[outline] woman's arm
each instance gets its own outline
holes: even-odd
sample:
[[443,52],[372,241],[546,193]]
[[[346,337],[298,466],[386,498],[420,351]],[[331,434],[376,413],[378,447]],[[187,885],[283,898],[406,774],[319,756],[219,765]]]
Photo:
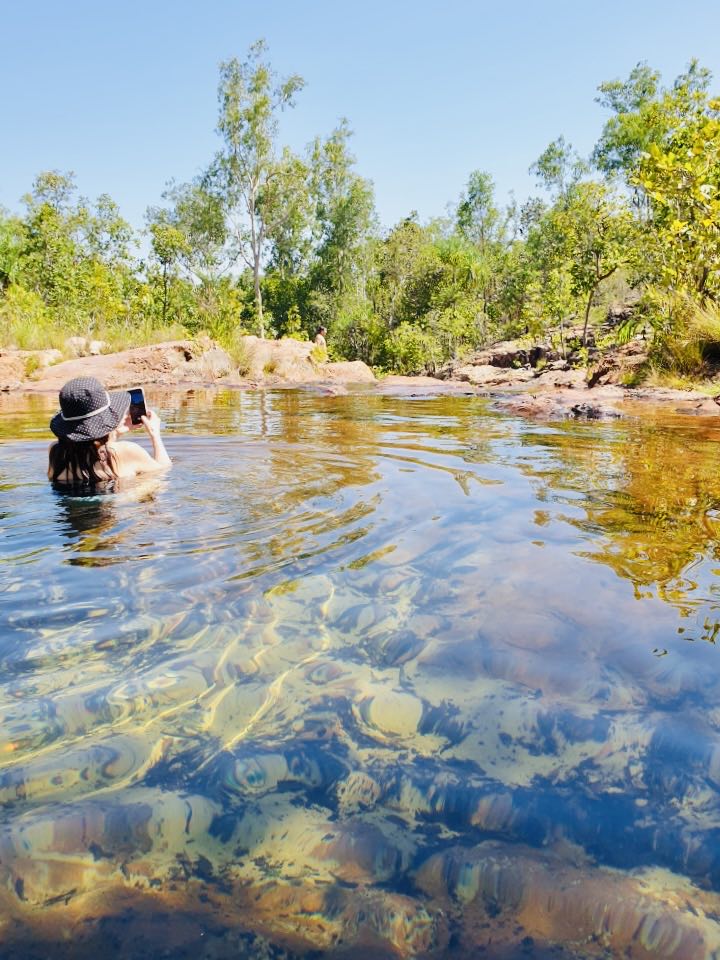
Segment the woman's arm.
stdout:
[[148,410],[146,415],[140,418],[151,441],[153,449],[152,458],[159,468],[168,468],[172,466],[172,462],[165,448],[161,435],[161,421],[157,414],[152,410]]
[[53,448],[57,445],[57,441],[53,441],[49,446],[48,451],[48,464],[47,473],[48,479],[53,480],[53,472],[51,454]]
[[132,476],[142,473],[154,472],[167,469],[172,466],[172,462],[165,449],[160,433],[160,418],[152,411],[148,411],[147,415],[142,418],[143,425],[151,441],[153,450],[152,456],[138,443],[131,441],[126,441],[113,444],[112,450],[119,460],[118,476]]

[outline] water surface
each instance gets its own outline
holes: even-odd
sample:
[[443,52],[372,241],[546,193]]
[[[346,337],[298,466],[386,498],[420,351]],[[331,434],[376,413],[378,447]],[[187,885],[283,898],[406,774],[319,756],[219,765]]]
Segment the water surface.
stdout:
[[155,395],[175,465],[171,475],[131,483],[117,494],[83,499],[59,495],[43,480],[52,400],[0,398],[0,940],[8,957],[69,956],[253,958],[273,956],[720,957],[720,672],[718,667],[720,490],[717,423],[680,416],[631,416],[610,423],[532,422],[494,413],[480,397],[335,396],[298,392],[189,391]]

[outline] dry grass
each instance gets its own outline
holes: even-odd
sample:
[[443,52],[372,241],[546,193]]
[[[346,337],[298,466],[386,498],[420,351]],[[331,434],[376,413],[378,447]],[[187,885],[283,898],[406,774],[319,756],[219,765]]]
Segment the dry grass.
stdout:
[[652,382],[652,378],[662,379],[664,385],[668,385],[668,380],[674,380],[686,387],[711,378],[720,362],[720,307],[710,303],[701,305],[688,296],[678,293],[664,296],[658,303],[659,329],[654,340],[648,382]]

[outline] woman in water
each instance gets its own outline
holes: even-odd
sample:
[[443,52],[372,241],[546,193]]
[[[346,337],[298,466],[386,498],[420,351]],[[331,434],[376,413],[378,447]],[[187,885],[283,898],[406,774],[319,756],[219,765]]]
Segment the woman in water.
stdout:
[[94,487],[109,484],[114,481],[168,468],[172,465],[160,435],[160,419],[152,410],[140,419],[152,443],[152,456],[136,442],[117,442],[119,436],[130,429],[130,394],[126,391],[114,391],[109,394],[97,379],[90,377],[79,377],[67,382],[59,392],[60,410],[51,420],[50,428],[58,439],[49,449],[48,478],[57,484]]

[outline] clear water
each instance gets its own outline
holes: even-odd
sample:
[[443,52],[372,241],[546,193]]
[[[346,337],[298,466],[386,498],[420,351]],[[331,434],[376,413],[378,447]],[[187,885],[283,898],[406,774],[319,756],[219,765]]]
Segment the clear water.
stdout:
[[110,496],[80,499],[58,495],[44,479],[51,398],[0,399],[0,943],[3,957],[527,957],[720,957],[720,548],[719,426],[710,420],[633,414],[613,423],[534,423],[493,412],[482,398],[195,391],[155,394],[175,466],[170,476],[137,482]]

